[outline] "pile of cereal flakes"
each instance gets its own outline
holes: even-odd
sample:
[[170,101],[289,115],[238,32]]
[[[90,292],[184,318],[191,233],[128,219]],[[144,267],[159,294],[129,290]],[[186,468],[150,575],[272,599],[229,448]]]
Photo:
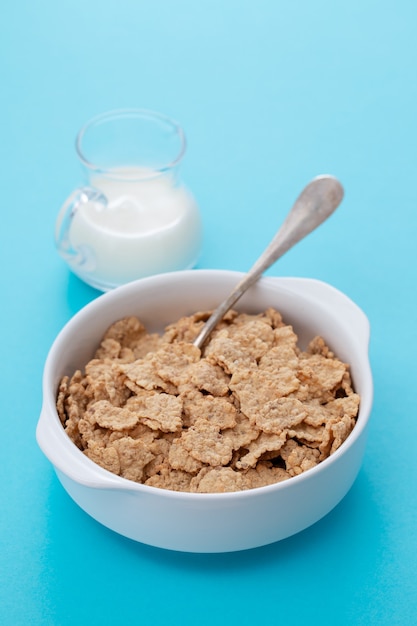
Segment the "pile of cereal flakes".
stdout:
[[65,376],[60,382],[57,400],[58,413],[68,436],[91,460],[113,473],[143,484],[170,490],[203,493],[245,490],[283,481],[315,466],[334,452],[353,430],[359,409],[359,397],[353,390],[348,366],[336,358],[320,337],[313,338],[305,352],[297,347],[297,337],[290,325],[286,325],[277,311],[271,308],[258,315],[239,314],[231,310],[216,328],[201,352],[192,342],[211,313],[205,312],[182,318],[166,328],[163,335],[150,334],[136,317],[128,317],[114,323],[107,331],[94,357],[85,367],[85,372],[76,371],[71,378]]

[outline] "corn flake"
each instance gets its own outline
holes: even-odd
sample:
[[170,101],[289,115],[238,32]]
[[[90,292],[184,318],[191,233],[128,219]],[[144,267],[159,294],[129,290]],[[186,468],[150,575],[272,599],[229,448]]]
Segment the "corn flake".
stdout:
[[91,423],[96,423],[102,428],[106,428],[115,431],[127,430],[136,426],[139,420],[138,416],[127,408],[121,408],[117,406],[113,406],[108,400],[100,400],[90,405],[86,412],[86,415]]
[[191,480],[190,486],[192,491],[198,493],[223,493],[227,492],[240,491],[246,488],[245,482],[245,478],[241,473],[234,470],[230,467],[218,467],[212,468],[204,467],[196,477]]

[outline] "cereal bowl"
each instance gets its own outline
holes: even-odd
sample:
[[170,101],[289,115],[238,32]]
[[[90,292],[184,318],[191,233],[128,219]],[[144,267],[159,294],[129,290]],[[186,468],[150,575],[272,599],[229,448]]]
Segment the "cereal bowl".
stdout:
[[287,480],[261,487],[224,493],[194,493],[174,491],[137,483],[107,471],[91,460],[74,444],[63,429],[56,407],[57,389],[62,377],[82,368],[93,356],[107,328],[119,318],[136,315],[150,332],[161,332],[168,325],[182,317],[200,311],[213,309],[231,290],[243,275],[237,272],[218,270],[192,270],[158,275],[133,282],[102,295],[79,311],[64,327],[52,345],[45,364],[43,380],[43,404],[36,433],[39,446],[52,464],[61,483],[73,500],[94,519],[116,532],[133,540],[157,547],[179,551],[207,553],[239,551],[273,543],[295,534],[315,523],[333,509],[347,493],[358,474],[365,450],[367,427],[372,404],[373,386],[368,354],[369,324],[365,315],[348,297],[328,284],[313,279],[262,277],[241,299],[234,308],[253,315],[274,306],[281,313],[285,321],[293,326],[302,348],[316,335],[321,335],[339,358],[350,365],[354,389],[360,396],[359,414],[353,431],[333,454],[314,467]]

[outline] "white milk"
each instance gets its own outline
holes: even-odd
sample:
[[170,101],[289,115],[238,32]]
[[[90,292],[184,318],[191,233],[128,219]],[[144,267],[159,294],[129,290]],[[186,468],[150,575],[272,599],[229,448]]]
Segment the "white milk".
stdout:
[[193,198],[184,186],[175,186],[170,177],[161,175],[154,178],[138,180],[120,180],[125,175],[132,179],[136,173],[138,178],[146,173],[145,169],[117,170],[118,179],[96,176],[91,178],[91,186],[101,191],[107,200],[106,204],[91,202],[80,203],[74,213],[68,234],[71,247],[81,252],[84,263],[72,269],[83,278],[88,277],[88,282],[102,289],[108,289],[141,277],[163,272],[190,268],[196,263],[201,244],[201,223],[199,211]]

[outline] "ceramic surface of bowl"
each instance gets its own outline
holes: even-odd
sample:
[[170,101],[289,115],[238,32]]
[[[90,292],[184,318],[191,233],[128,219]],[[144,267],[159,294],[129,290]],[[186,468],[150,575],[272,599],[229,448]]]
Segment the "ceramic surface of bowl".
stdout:
[[73,317],[58,335],[47,357],[43,379],[43,405],[37,428],[37,440],[46,457],[51,461],[63,486],[77,504],[100,523],[133,540],[168,549],[192,552],[225,552],[253,548],[281,540],[310,526],[334,508],[350,489],[360,468],[365,448],[367,426],[372,405],[373,387],[368,355],[369,323],[363,312],[341,292],[322,282],[303,278],[262,278],[244,295],[235,308],[250,313],[259,313],[272,306],[281,312],[286,323],[292,324],[303,348],[315,335],[321,335],[340,359],[350,364],[355,389],[361,397],[359,416],[353,432],[336,452],[314,468],[280,483],[245,491],[219,494],[183,493],[160,489],[136,483],[110,473],[87,458],[73,443],[64,431],[57,414],[55,402],[58,383],[62,376],[82,368],[93,355],[106,329],[116,320],[129,315],[137,315],[150,332],[156,332],[185,315],[214,308],[227,295],[243,275],[236,272],[217,270],[191,270],[155,276],[131,283],[97,298]]

